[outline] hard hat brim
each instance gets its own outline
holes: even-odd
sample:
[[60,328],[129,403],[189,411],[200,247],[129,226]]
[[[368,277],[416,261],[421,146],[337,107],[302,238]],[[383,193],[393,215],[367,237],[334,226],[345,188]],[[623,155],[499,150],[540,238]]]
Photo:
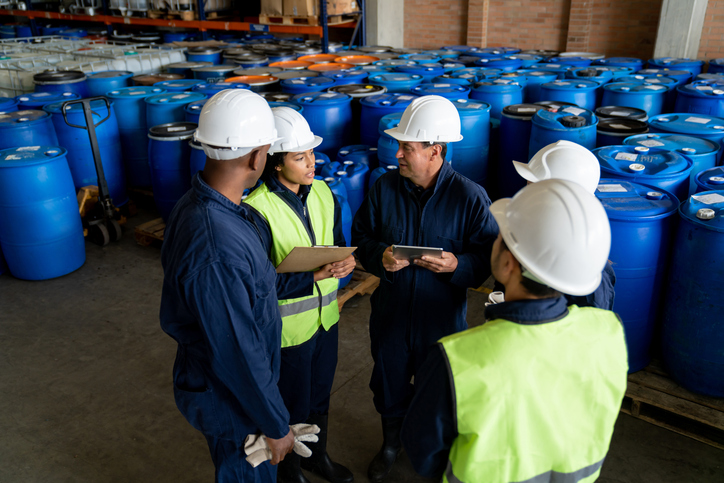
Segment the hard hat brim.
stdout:
[[198,129],[194,132],[193,139],[199,143],[222,148],[255,148],[267,145],[268,144],[272,145],[276,142],[282,139],[282,137],[275,134],[275,136],[268,139],[260,140],[263,144],[245,145],[241,145],[215,144],[206,140],[203,136],[198,136]]
[[526,163],[524,163],[517,161],[513,161],[513,165],[520,176],[526,180],[534,183],[540,181],[532,172]]
[[415,137],[401,132],[394,128],[383,131],[387,134],[399,141],[408,142],[458,142],[462,140],[464,136],[460,135],[454,139],[436,139],[438,140],[420,139]]
[[278,152],[301,152],[316,148],[323,142],[323,138],[315,135],[313,141],[300,146],[296,147],[291,151],[286,151],[281,149],[277,150],[273,149],[274,145],[269,150],[269,154],[275,154]]

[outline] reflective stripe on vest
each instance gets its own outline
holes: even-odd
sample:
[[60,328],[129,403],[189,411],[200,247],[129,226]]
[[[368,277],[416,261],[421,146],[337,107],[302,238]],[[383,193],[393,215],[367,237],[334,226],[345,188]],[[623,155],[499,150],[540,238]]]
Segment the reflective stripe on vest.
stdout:
[[[272,234],[271,261],[277,267],[291,251],[296,246],[328,245],[334,245],[334,198],[330,189],[323,181],[314,180],[306,201],[306,207],[315,240],[311,239],[304,220],[279,195],[272,193],[264,183],[244,200],[263,215],[269,224]],[[298,298],[279,300],[279,308],[282,319],[282,348],[296,346],[309,340],[322,325],[327,331],[339,320],[339,311],[336,297],[339,281],[335,278],[329,278],[315,283],[312,295]]]
[[569,307],[569,314],[557,321],[534,325],[519,324],[500,319],[492,320],[481,326],[441,339],[452,379],[458,434],[451,447],[448,467],[442,480],[448,483],[590,483],[597,478],[610,444],[614,426],[626,388],[628,364],[623,327],[613,312],[592,308],[579,308],[574,305]]

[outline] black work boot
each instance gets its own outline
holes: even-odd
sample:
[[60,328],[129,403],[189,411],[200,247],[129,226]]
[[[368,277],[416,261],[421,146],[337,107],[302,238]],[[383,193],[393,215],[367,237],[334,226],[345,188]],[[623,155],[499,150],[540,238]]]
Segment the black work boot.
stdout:
[[277,483],[311,483],[304,475],[300,467],[301,456],[300,456],[293,451],[285,456],[284,460],[279,463],[277,467]]
[[316,424],[320,429],[318,436],[319,440],[315,443],[308,442],[304,442],[312,452],[312,456],[308,458],[302,458],[301,463],[302,468],[311,472],[319,476],[332,483],[350,483],[354,481],[354,477],[350,470],[342,465],[331,460],[327,452],[328,419],[328,415],[312,415],[305,421],[309,424]]
[[402,449],[400,438],[400,434],[403,418],[386,418],[382,417],[383,439],[383,444],[381,449],[373,459],[368,468],[368,478],[373,483],[382,483],[390,472],[394,463],[399,455]]

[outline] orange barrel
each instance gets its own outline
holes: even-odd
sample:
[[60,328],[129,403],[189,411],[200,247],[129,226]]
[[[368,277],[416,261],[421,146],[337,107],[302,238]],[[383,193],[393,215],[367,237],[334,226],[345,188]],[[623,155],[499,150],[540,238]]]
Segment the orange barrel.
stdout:
[[372,56],[364,55],[350,55],[336,58],[335,61],[337,63],[344,63],[356,65],[369,65],[375,62],[380,60],[380,58]]
[[184,79],[186,76],[179,74],[157,73],[159,74],[154,74],[140,75],[132,77],[132,79],[134,86],[153,86],[155,83],[164,81]]
[[287,61],[282,61],[270,63],[268,67],[276,67],[281,68],[285,70],[301,70],[306,69],[315,64],[311,62],[300,61],[296,60],[289,60]]
[[331,63],[325,63],[315,64],[311,65],[308,69],[314,71],[320,72],[324,72],[334,70],[350,69],[356,66],[352,64],[342,63],[333,62]]
[[311,55],[305,55],[297,58],[300,61],[311,62],[315,64],[328,63],[336,62],[335,61],[339,56],[335,54],[313,54]]
[[248,84],[253,92],[267,92],[278,91],[280,90],[279,83],[279,78],[272,76],[239,76],[226,79],[225,82],[234,83],[241,83]]

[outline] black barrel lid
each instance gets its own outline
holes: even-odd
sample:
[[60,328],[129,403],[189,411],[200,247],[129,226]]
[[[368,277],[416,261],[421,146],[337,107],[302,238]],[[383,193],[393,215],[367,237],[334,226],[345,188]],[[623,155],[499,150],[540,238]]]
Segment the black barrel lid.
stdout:
[[105,71],[103,72],[93,73],[92,77],[95,79],[104,78],[112,78],[129,75],[133,73],[126,71]]
[[280,80],[291,79],[295,78],[308,77],[316,77],[321,74],[318,72],[305,69],[300,70],[287,70],[273,75]]
[[255,68],[241,69],[234,70],[233,73],[237,76],[279,76],[277,75],[285,70],[277,67],[257,67]]
[[201,46],[199,47],[191,47],[187,49],[188,53],[194,54],[198,54],[202,55],[207,54],[216,54],[221,52],[221,49],[214,47],[205,47]]
[[256,53],[250,49],[241,47],[231,47],[223,50],[223,57],[232,57],[247,54]]
[[249,46],[252,50],[258,52],[266,54],[271,54],[282,51],[288,51],[290,46],[285,46],[276,44],[264,43],[256,43]]
[[371,45],[373,46],[363,46],[358,48],[357,50],[368,53],[377,53],[388,52],[394,49],[390,46]]
[[546,108],[540,105],[534,104],[512,104],[504,107],[502,113],[508,117],[512,117],[529,120],[540,110],[544,110]]
[[322,53],[322,49],[320,48],[308,46],[302,46],[298,47],[294,47],[294,52],[300,55],[311,55],[318,54]]
[[627,119],[646,120],[648,117],[646,111],[637,108],[622,106],[602,106],[595,109],[595,114],[602,119],[620,118]]
[[586,126],[586,118],[581,116],[564,116],[559,119],[559,122],[565,127],[575,128],[582,127]]
[[192,122],[173,122],[154,126],[149,129],[149,134],[154,137],[163,138],[180,138],[192,136],[198,125]]
[[602,71],[599,70],[595,68],[585,68],[577,71],[576,70],[576,75],[579,77],[596,77],[600,75]]
[[629,135],[642,134],[648,132],[648,122],[633,119],[619,118],[612,118],[610,119],[600,120],[597,126],[597,131],[609,133],[626,133]]
[[36,74],[32,77],[35,82],[50,83],[70,83],[82,81],[86,79],[86,74],[79,71],[48,71]]
[[265,55],[253,53],[246,54],[230,57],[225,55],[225,59],[230,60],[237,63],[251,63],[268,62],[269,58]]
[[419,49],[409,48],[394,48],[390,50],[392,51],[391,52],[399,54],[418,54],[423,52],[423,51]]
[[537,55],[545,57],[553,57],[558,56],[560,52],[559,51],[545,50],[525,50],[519,53],[523,54],[536,55]]
[[538,105],[544,106],[547,108],[557,109],[571,106],[578,107],[578,105],[571,103],[560,101],[542,101],[534,103]]
[[280,92],[261,92],[257,93],[270,102],[288,102],[295,95],[290,93]]
[[380,94],[386,92],[386,87],[367,84],[348,84],[346,85],[342,85],[330,87],[327,91],[334,92],[342,94],[346,94],[353,98],[360,98]]

